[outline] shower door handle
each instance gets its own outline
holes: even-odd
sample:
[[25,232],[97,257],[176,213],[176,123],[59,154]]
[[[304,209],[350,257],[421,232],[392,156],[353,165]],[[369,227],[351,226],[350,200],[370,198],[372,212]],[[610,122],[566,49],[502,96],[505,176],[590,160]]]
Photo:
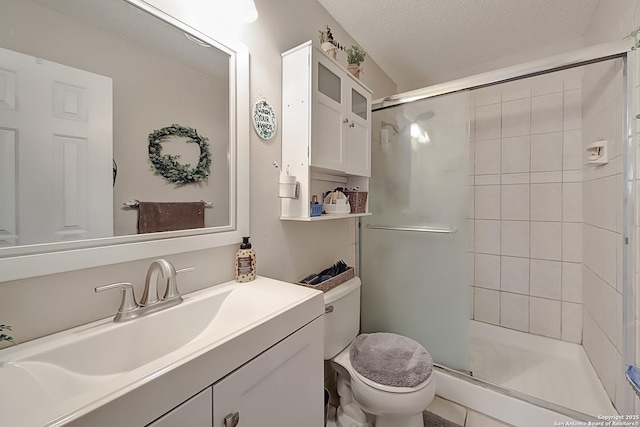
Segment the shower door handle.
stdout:
[[420,232],[434,233],[451,234],[456,233],[458,230],[454,227],[442,227],[428,226],[424,227],[414,226],[401,227],[391,226],[387,226],[381,225],[379,226],[367,224],[365,227],[368,229],[386,230],[395,231]]

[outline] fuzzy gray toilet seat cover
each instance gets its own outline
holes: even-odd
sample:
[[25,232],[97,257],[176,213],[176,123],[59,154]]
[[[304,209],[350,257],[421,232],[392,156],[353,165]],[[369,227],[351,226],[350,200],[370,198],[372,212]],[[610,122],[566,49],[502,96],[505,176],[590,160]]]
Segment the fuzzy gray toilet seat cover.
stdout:
[[432,373],[433,365],[433,359],[426,349],[414,340],[400,335],[389,333],[374,333],[358,335],[350,346],[350,361],[354,369],[362,376],[379,384],[395,387],[415,387],[427,380]]

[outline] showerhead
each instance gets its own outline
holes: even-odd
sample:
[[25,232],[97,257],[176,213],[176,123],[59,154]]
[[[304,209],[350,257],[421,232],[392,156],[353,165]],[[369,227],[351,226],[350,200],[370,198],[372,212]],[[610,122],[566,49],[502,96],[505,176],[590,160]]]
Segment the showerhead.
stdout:
[[[436,115],[433,111],[427,111],[419,114],[409,123],[419,124],[421,125]],[[381,128],[389,128],[393,130],[397,134],[402,132],[397,125],[389,122],[381,121]],[[403,127],[403,130],[408,128],[407,127]]]
[[414,120],[415,123],[425,122],[435,116],[435,113],[432,111],[427,111],[417,115]]
[[389,142],[389,128],[397,135],[409,130],[409,135],[415,140],[423,144],[430,142],[430,138],[426,129],[427,125],[427,121],[436,115],[433,111],[429,110],[429,111],[422,112],[416,115],[414,119],[401,129],[396,124],[383,121],[381,123],[381,141],[385,141],[387,145]]
[[384,129],[385,128],[390,128],[397,134],[401,133],[397,125],[390,123],[382,121],[381,123],[381,127]]

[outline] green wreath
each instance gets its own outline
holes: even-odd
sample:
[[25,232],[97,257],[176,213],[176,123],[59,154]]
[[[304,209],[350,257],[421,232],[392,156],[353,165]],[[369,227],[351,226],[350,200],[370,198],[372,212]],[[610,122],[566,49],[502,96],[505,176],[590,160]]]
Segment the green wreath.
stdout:
[[[173,124],[172,126],[153,131],[149,136],[149,158],[157,174],[161,175],[168,180],[176,184],[181,184],[198,183],[208,178],[210,170],[211,161],[209,149],[208,139],[199,135],[195,129]],[[190,164],[182,164],[177,161],[180,157],[179,155],[163,154],[161,142],[172,136],[177,136],[189,138],[188,143],[197,143],[200,148],[200,152],[199,161],[196,167],[192,168]]]

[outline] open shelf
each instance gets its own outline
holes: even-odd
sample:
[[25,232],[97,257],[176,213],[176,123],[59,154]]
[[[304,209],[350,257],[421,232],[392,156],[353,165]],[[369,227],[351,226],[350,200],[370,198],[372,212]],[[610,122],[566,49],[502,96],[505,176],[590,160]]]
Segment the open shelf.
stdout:
[[308,221],[306,222],[329,220],[333,220],[349,218],[366,216],[370,216],[372,213],[356,213],[354,214],[335,215],[330,215],[324,214],[320,216],[314,217],[280,217],[281,220],[298,221]]

